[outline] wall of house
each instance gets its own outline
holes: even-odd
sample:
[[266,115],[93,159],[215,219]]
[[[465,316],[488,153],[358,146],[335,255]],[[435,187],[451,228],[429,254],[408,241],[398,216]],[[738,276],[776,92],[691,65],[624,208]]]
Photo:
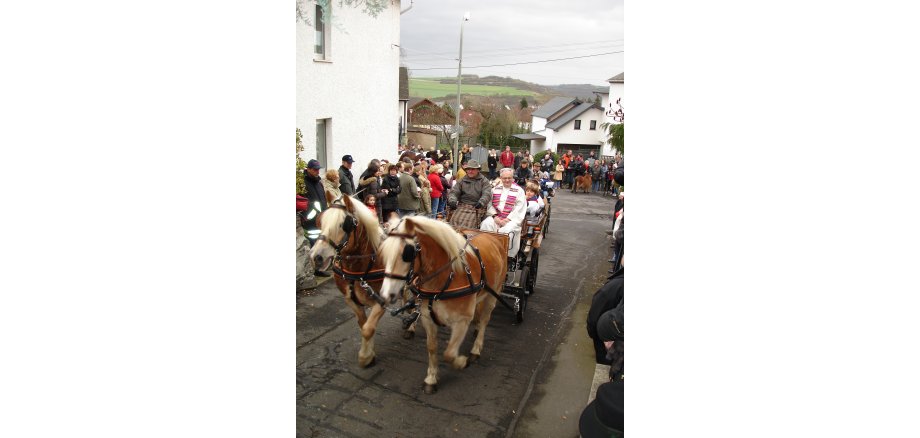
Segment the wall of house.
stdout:
[[537,117],[536,116],[532,117],[532,128],[531,132],[536,132],[544,129],[546,125],[546,119],[541,117]]
[[[557,130],[553,138],[553,147],[560,143],[600,145],[604,138],[604,131],[600,126],[605,120],[604,115],[604,111],[592,108],[579,115],[575,120],[581,120],[581,130],[574,130],[574,120],[571,121]],[[597,127],[594,131],[589,129],[591,120],[597,120]]]
[[[619,108],[616,103],[617,99],[622,99],[621,102],[625,107],[624,88],[625,90],[624,83],[609,83],[608,95],[607,100],[603,102],[605,110],[605,114],[608,107],[608,102],[613,104],[613,109],[615,110]],[[605,144],[602,151],[602,155],[610,156],[614,155],[614,149],[609,144]],[[604,123],[613,123],[614,120],[612,116],[608,116],[604,115]]]
[[[372,158],[396,158],[398,126],[400,117],[398,88],[399,49],[393,44],[399,44],[400,30],[400,1],[395,1],[375,18],[354,7],[338,7],[336,2],[330,2],[334,21],[329,27],[330,36],[327,43],[328,61],[314,61],[315,28],[300,21],[296,22],[296,126],[302,130],[304,147],[301,157],[305,160],[316,158],[316,119],[331,118],[331,124],[327,142],[328,163],[322,165],[338,168],[342,155],[351,154],[356,161],[353,168],[356,179]],[[307,2],[306,6],[312,21],[315,3]]]

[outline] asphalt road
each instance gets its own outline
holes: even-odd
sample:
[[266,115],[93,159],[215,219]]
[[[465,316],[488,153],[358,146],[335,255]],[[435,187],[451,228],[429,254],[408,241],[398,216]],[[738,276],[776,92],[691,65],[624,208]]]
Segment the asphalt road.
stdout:
[[[592,294],[606,279],[610,249],[605,231],[611,227],[610,216],[614,201],[609,197],[560,191],[553,201],[551,222],[543,245],[535,294],[530,299],[523,323],[514,325],[514,314],[498,304],[488,327],[481,359],[464,370],[455,370],[445,363],[440,364],[438,391],[430,396],[422,392],[427,362],[424,331],[420,324],[415,339],[403,340],[400,319],[384,315],[379,324],[375,338],[377,365],[362,370],[356,363],[360,337],[353,313],[345,305],[341,294],[330,280],[314,290],[297,296],[297,437],[577,437],[577,420],[587,401],[594,372],[593,351],[583,325]],[[448,329],[439,329],[439,358],[448,340]],[[472,345],[472,329],[460,351],[466,355]]]

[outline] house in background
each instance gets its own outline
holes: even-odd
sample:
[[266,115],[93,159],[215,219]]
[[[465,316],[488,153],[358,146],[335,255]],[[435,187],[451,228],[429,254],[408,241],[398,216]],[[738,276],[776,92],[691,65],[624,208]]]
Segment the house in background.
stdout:
[[[609,87],[607,92],[594,92],[601,97],[601,104],[605,111],[604,123],[622,123],[621,117],[617,113],[623,104],[624,88],[624,73],[621,73],[608,79]],[[606,143],[606,129],[605,131],[605,141],[602,156],[613,156],[615,152],[611,145]]]
[[532,112],[531,133],[515,134],[517,138],[530,141],[530,153],[535,154],[549,149],[556,153],[563,153],[568,150],[587,156],[593,150],[597,156],[602,155],[602,146],[606,138],[600,125],[605,121],[603,108],[592,102],[581,103],[577,99],[570,97],[555,97]]
[[307,160],[315,158],[326,168],[338,168],[342,155],[351,154],[356,161],[353,167],[359,174],[373,158],[390,157],[396,153],[399,131],[393,131],[394,127],[400,126],[400,81],[399,56],[401,1],[394,1],[375,18],[358,8],[334,2],[328,2],[333,23],[323,17],[324,11],[313,1],[305,0],[301,9],[308,22],[298,19],[296,25],[296,127],[302,131],[304,148],[300,158]]
[[[436,132],[435,144],[446,143],[455,126],[455,117],[429,99],[425,98],[413,98],[408,101],[409,105],[409,128],[420,128],[426,130],[423,132]],[[407,145],[412,146],[420,143],[413,143],[410,141]]]

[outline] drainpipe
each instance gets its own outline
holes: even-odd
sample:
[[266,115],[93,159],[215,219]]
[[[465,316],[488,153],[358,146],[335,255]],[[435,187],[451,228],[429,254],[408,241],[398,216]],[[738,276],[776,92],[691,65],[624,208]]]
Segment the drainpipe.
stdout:
[[410,0],[410,4],[408,8],[404,10],[401,10],[400,13],[401,15],[410,10],[414,5],[414,0]]

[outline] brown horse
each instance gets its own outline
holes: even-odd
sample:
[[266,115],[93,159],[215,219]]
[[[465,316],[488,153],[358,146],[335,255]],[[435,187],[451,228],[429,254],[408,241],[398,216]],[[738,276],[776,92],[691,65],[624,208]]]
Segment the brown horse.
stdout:
[[[335,202],[327,192],[327,197],[329,208],[320,215],[317,221],[321,234],[310,253],[318,269],[325,270],[336,260],[333,266],[336,285],[343,295],[346,303],[356,315],[362,338],[358,358],[360,367],[370,367],[376,363],[373,339],[378,322],[385,311],[383,300],[377,294],[382,285],[384,271],[382,262],[378,254],[379,245],[383,238],[383,233],[375,215],[361,202],[348,196],[341,197],[341,204]],[[404,334],[404,338],[411,338],[414,334],[415,328],[413,324]],[[365,311],[365,307],[370,307],[371,311],[368,317]]]
[[572,193],[577,193],[578,189],[584,189],[585,193],[587,193],[590,191],[592,183],[592,177],[590,173],[586,173],[585,175],[581,176],[576,176],[574,182]]
[[[418,295],[422,322],[427,334],[428,368],[424,388],[426,395],[436,391],[438,366],[437,354],[438,346],[437,332],[439,325],[450,326],[451,335],[443,357],[456,369],[462,369],[480,357],[486,327],[496,304],[497,294],[502,290],[507,270],[507,241],[488,233],[482,233],[468,238],[456,231],[447,223],[419,216],[391,220],[389,234],[380,246],[380,256],[384,259],[385,277],[380,294],[384,300],[394,301],[407,281],[411,290]],[[459,350],[471,323],[476,323],[477,334],[469,357],[459,354]]]

